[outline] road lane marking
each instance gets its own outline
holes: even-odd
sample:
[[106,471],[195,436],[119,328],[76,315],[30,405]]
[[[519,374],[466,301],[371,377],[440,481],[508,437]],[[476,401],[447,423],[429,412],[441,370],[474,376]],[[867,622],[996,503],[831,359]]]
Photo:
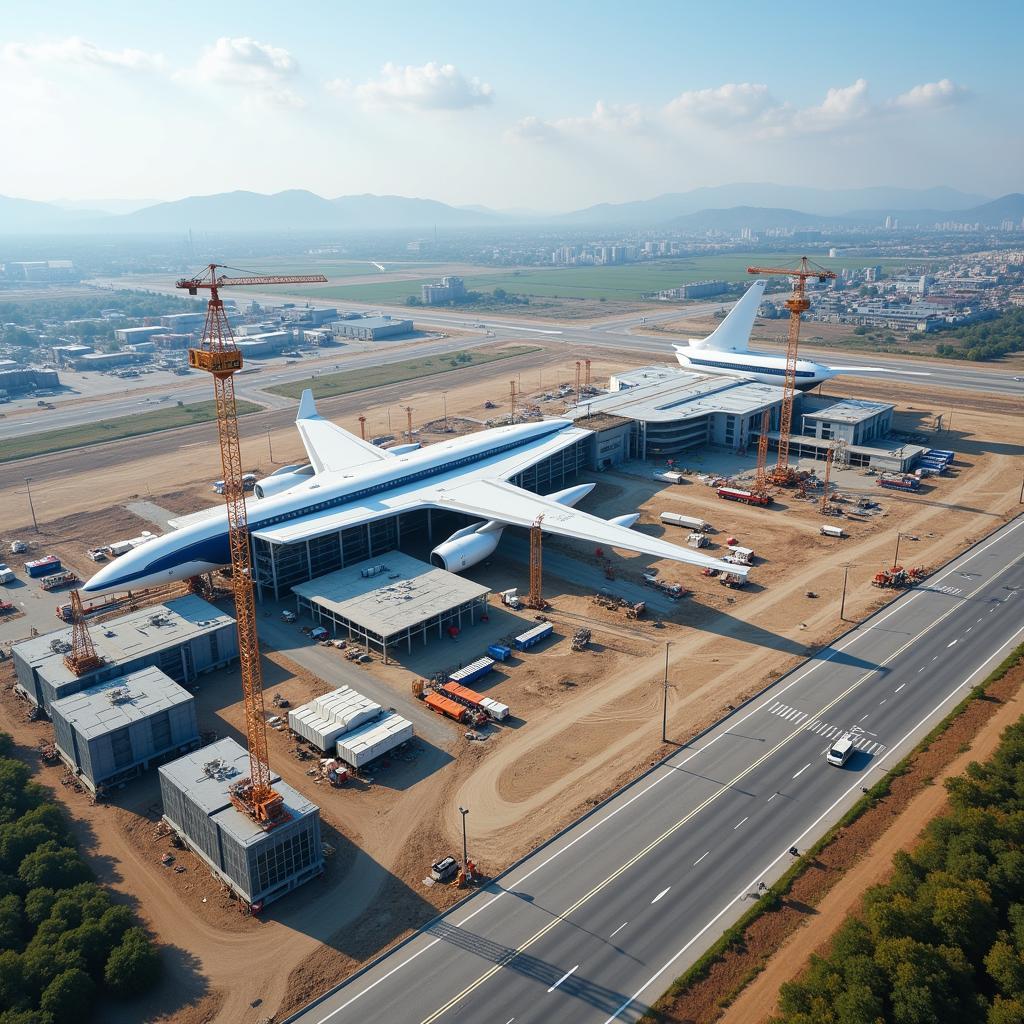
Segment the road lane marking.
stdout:
[[899,692],[905,687],[906,683],[902,683],[898,686],[894,692],[897,693]]
[[859,720],[859,722],[863,722],[868,716],[869,718],[869,714],[870,713],[866,714]]
[[579,969],[580,964],[578,964],[568,971],[546,991],[549,993],[553,992],[556,989],[566,980]]
[[777,791],[771,795],[768,799],[767,802],[771,802],[778,795],[778,791]]
[[733,827],[734,831],[740,827],[748,820],[749,816],[745,817]]
[[[783,694],[808,678],[812,673],[861,640],[893,616],[904,610],[928,590],[919,590],[897,600],[889,610],[868,625],[856,628],[841,643],[829,648],[828,653],[794,675],[778,693]],[[522,884],[633,804],[666,779],[673,778],[673,772],[667,770],[592,824],[517,879],[516,885]],[[326,1023],[444,940],[435,938],[358,991],[314,1024]],[[939,582],[995,545],[1002,543],[1024,524],[1023,520],[1001,530],[984,544],[951,563],[933,582]],[[502,897],[504,889],[471,911],[456,924],[461,927],[489,908]],[[958,608],[954,607],[927,626],[895,653],[893,658],[923,637]],[[702,746],[693,750],[676,765],[683,765],[729,734],[729,729],[723,729]],[[979,580],[976,590],[983,590],[1019,560],[1019,556],[1015,560],[999,570],[988,580]],[[772,697],[766,697],[763,702],[752,708],[732,725],[739,725],[765,708]],[[668,761],[658,767],[674,767]],[[998,611],[999,604],[990,611]],[[703,809],[702,804],[693,813]]]
[[953,646],[957,643],[958,643],[958,639],[956,639],[947,645],[947,649],[952,647]]
[[706,851],[705,853],[694,862],[693,866],[696,866],[704,859],[709,855],[710,851]]
[[811,763],[808,763],[802,768],[797,771],[791,778],[795,779],[800,776],[805,770],[811,766]]
[[628,925],[628,921],[624,922],[610,934],[609,939],[614,937],[616,935],[623,929]]
[[671,887],[667,887],[654,897],[651,902],[652,905],[659,901],[669,892]]
[[886,699],[882,699],[879,703],[879,707],[880,706],[887,702],[887,697]]
[[[731,899],[707,924],[679,949],[676,953],[606,1020],[602,1024],[613,1024],[628,1007],[634,1002],[725,914],[736,902],[745,898],[747,892],[763,878],[782,860],[790,856],[788,848],[773,860]],[[943,708],[951,699],[1005,650],[1012,649],[1024,631],[1023,626],[1009,641],[992,654],[962,682],[945,696],[939,703],[890,748],[891,754]],[[862,787],[862,780],[858,779],[845,791],[795,840],[797,845],[807,837],[856,789]]]
[[918,673],[924,672],[925,671],[925,667],[923,667],[918,670]]
[[965,635],[970,632],[973,628],[973,625],[972,625],[965,630]]

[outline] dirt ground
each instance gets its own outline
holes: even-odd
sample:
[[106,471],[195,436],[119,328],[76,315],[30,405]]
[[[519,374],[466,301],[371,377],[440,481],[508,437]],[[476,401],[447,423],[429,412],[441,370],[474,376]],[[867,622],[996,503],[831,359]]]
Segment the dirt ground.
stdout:
[[962,773],[970,761],[987,759],[997,746],[1002,729],[1018,719],[1022,710],[1021,690],[1024,685],[1024,665],[1019,664],[989,688],[985,698],[971,702],[945,733],[913,758],[908,772],[894,779],[890,793],[838,835],[817,857],[812,868],[799,878],[778,909],[760,916],[745,932],[743,946],[726,952],[705,978],[674,1000],[664,1000],[646,1019],[664,1024],[759,1024],[773,1013],[780,985],[803,971],[808,955],[827,946],[829,938],[848,913],[857,909],[864,889],[889,877],[893,852],[912,846],[926,823],[946,806],[943,779]]
[[[325,877],[272,906],[261,919],[243,918],[194,857],[181,854],[181,874],[160,867],[152,808],[159,802],[154,779],[133,784],[117,805],[97,805],[56,785],[90,835],[89,855],[113,886],[137,902],[148,924],[169,948],[173,983],[154,996],[151,1017],[179,1023],[246,1021],[301,1005],[453,901],[458,893],[421,884],[433,858],[459,848],[459,805],[472,807],[472,852],[486,874],[494,874],[638,772],[661,754],[659,713],[666,640],[670,646],[670,737],[681,742],[839,633],[843,564],[850,563],[846,619],[860,618],[886,598],[868,581],[891,557],[896,531],[919,537],[900,550],[906,564],[936,566],[1016,512],[1019,481],[1018,408],[1007,398],[917,389],[910,409],[897,386],[873,381],[858,393],[899,403],[899,429],[917,430],[955,402],[957,428],[936,438],[959,454],[953,472],[912,495],[881,491],[869,477],[851,476],[844,493],[863,491],[882,503],[884,515],[842,521],[848,540],[822,538],[816,505],[784,492],[770,511],[723,502],[695,477],[664,489],[651,479],[650,466],[604,472],[581,507],[602,516],[641,510],[637,530],[686,542],[657,518],[665,510],[701,515],[716,526],[714,554],[732,534],[758,555],[751,586],[735,592],[671,562],[657,565],[660,577],[684,583],[691,595],[637,622],[593,603],[595,589],[655,593],[641,583],[647,560],[607,551],[612,580],[592,550],[553,539],[545,543],[545,589],[557,638],[515,660],[480,688],[512,707],[514,719],[481,743],[466,742],[463,728],[443,722],[449,739],[440,745],[418,740],[412,761],[393,760],[371,777],[336,790],[314,784],[285,734],[270,732],[274,769],[321,806],[327,841],[336,849]],[[203,425],[0,468],[0,488],[13,494],[30,472],[43,545],[86,574],[85,548],[150,527],[122,507],[140,496],[181,514],[215,503],[209,482],[220,474],[211,426]],[[576,353],[551,346],[492,368],[473,368],[446,375],[448,416],[476,422],[509,412],[509,378],[548,414],[561,412],[561,402],[540,402],[543,391],[573,378]],[[395,432],[405,421],[400,405],[413,405],[417,424],[439,419],[442,398],[433,387],[413,382],[321,402],[322,413],[356,431],[361,412],[371,433]],[[262,473],[304,457],[288,409],[243,418],[245,462]],[[198,700],[202,729],[242,738],[237,675],[229,672],[204,679]],[[266,652],[266,686],[297,704],[339,684],[312,676],[284,655]],[[525,544],[511,530],[496,555],[467,574],[494,590],[526,585]],[[50,727],[23,722],[24,709],[3,699],[0,720],[21,742],[33,747]],[[377,661],[366,671],[405,700],[414,674],[402,663],[385,667]],[[603,353],[592,357],[595,380],[644,359]],[[14,502],[3,537],[32,533],[27,509]],[[581,624],[593,629],[593,644],[582,656],[570,651],[569,637]],[[439,644],[437,669],[453,657]],[[236,983],[243,969],[251,982],[242,993]],[[714,454],[704,454],[700,468],[712,468]]]

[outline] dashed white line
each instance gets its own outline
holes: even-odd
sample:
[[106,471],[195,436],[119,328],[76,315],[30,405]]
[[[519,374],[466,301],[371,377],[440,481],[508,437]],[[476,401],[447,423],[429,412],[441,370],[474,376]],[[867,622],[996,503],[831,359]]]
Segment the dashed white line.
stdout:
[[918,673],[924,672],[925,671],[925,667],[923,667],[918,670]]
[[952,642],[947,645],[947,649],[952,647],[953,646],[957,643],[959,638],[952,641]]
[[970,632],[973,627],[973,625],[972,625],[965,630],[965,634]]
[[768,799],[767,802],[771,802],[778,794],[777,790],[776,792],[771,795]]
[[809,767],[810,767],[811,763],[808,763],[802,768],[797,771],[793,776],[794,779],[798,777]]
[[870,715],[866,714],[858,721],[862,722]]
[[627,926],[628,922],[624,922],[620,926],[613,931],[609,937],[609,938],[613,938],[617,934],[624,928]]
[[879,703],[880,706],[886,703],[887,699],[882,699]]
[[901,683],[899,687],[896,688],[895,693],[899,692],[905,687],[906,683]]
[[704,859],[709,855],[710,851],[706,851],[705,853],[694,862],[693,866],[696,866]]
[[552,992],[556,989],[574,973],[578,970],[580,965],[578,964],[567,972],[547,990],[548,994]]
[[667,887],[654,897],[651,902],[652,905],[659,901],[669,892],[671,887]]
[[732,828],[735,830],[740,827],[748,820],[749,816],[747,816],[739,822]]

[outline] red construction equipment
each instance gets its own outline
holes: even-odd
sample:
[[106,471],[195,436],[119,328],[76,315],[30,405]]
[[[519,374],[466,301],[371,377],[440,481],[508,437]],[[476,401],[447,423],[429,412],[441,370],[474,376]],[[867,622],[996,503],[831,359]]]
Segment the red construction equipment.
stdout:
[[65,664],[76,676],[80,676],[101,666],[104,660],[97,654],[86,624],[79,590],[70,593],[72,630],[72,651],[64,657]]
[[786,369],[784,380],[779,432],[778,459],[777,464],[771,475],[772,483],[790,486],[796,484],[796,474],[788,462],[793,406],[796,384],[796,375],[801,314],[809,308],[810,303],[806,296],[806,281],[811,278],[816,278],[821,282],[836,278],[836,273],[814,264],[804,256],[797,267],[748,267],[746,272],[756,275],[784,275],[794,279],[793,292],[785,304],[790,313]]
[[242,356],[237,348],[219,291],[223,287],[254,286],[299,283],[327,283],[324,275],[252,275],[230,278],[218,272],[232,268],[210,263],[201,274],[175,282],[177,287],[195,295],[201,290],[210,291],[201,348],[188,349],[188,365],[211,373],[214,382],[231,561],[250,771],[249,776],[231,785],[229,792],[233,804],[263,828],[271,828],[289,819],[281,797],[273,789],[268,761],[267,732],[255,608],[250,542],[244,494],[238,422],[233,376],[242,368]]

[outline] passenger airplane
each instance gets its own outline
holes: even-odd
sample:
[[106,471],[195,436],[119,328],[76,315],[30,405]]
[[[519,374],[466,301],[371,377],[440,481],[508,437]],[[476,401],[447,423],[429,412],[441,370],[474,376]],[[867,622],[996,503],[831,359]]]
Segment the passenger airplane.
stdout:
[[[587,483],[542,497],[509,483],[509,479],[579,440],[582,432],[566,419],[498,427],[421,448],[407,445],[385,451],[319,416],[310,390],[303,392],[296,423],[310,461],[308,465],[285,467],[256,484],[255,497],[246,502],[251,533],[273,529],[276,539],[296,541],[420,509],[452,510],[480,520],[456,532],[430,552],[432,563],[454,572],[468,568],[493,554],[505,526],[529,527],[543,513],[542,528],[547,533],[744,576],[748,569],[631,530],[637,513],[606,520],[571,508],[595,486]],[[192,516],[181,528],[115,559],[81,587],[84,594],[101,594],[160,585],[219,569],[230,563],[226,511],[222,507]]]
[[[700,373],[740,377],[782,386],[786,371],[786,356],[750,351],[748,345],[755,318],[767,283],[758,279],[744,294],[713,333],[704,339],[690,339],[686,345],[674,345],[678,361],[682,366]],[[809,390],[826,380],[845,372],[856,374],[885,372],[916,376],[929,376],[926,372],[908,371],[884,367],[852,366],[829,366],[798,357],[796,368],[796,389]]]

